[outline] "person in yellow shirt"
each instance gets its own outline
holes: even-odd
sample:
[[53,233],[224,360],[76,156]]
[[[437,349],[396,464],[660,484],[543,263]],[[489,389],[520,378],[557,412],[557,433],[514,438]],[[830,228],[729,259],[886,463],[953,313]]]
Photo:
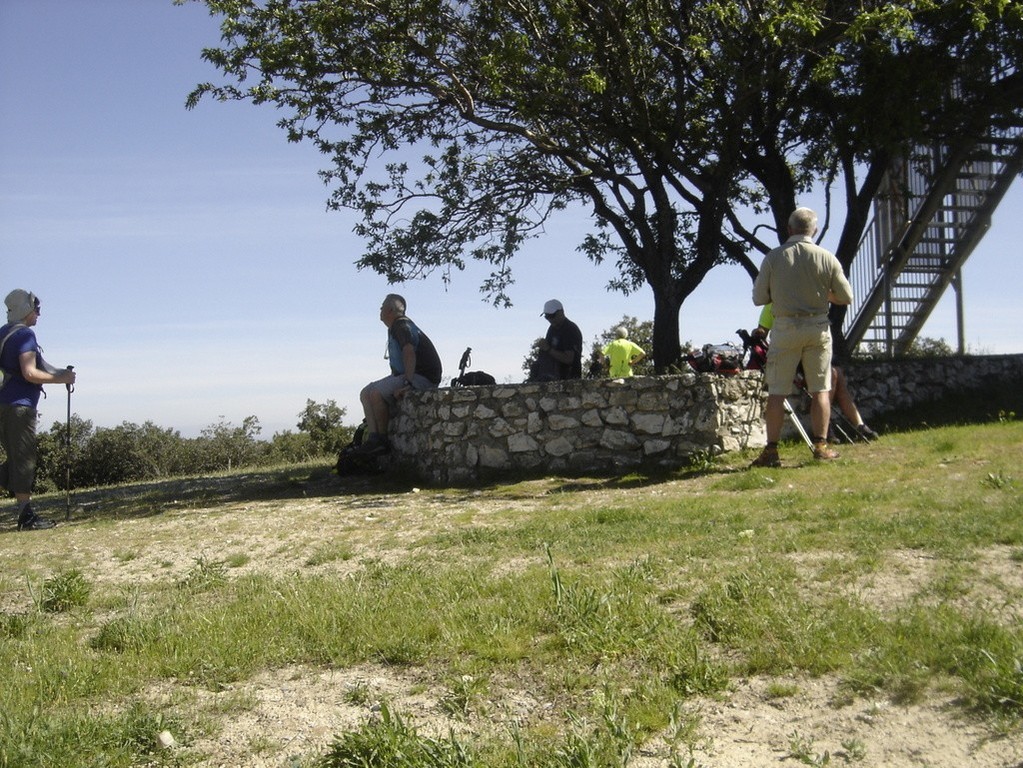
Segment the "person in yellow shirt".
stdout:
[[628,329],[621,325],[615,331],[617,338],[603,347],[602,353],[609,361],[609,377],[614,378],[622,378],[634,376],[633,367],[645,358],[646,354],[642,348],[628,339]]

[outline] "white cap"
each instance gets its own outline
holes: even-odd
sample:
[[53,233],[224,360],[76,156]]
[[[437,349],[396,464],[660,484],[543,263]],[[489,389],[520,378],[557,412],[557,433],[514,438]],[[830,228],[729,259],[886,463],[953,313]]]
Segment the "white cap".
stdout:
[[563,306],[559,300],[552,299],[545,302],[542,314],[545,315],[552,315],[559,311],[563,311]]

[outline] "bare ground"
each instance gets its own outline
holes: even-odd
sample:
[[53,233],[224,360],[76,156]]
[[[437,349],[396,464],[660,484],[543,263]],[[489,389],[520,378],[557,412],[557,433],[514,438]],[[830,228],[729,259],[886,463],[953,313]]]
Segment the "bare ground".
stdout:
[[[350,490],[326,479],[279,500],[238,495],[236,477],[197,491],[195,485],[182,485],[182,501],[149,516],[124,517],[116,523],[117,535],[95,522],[114,501],[95,494],[78,497],[72,519],[52,531],[14,535],[12,520],[0,527],[0,568],[16,557],[18,563],[52,563],[55,556],[86,566],[91,577],[121,585],[184,577],[199,558],[221,559],[237,551],[251,558],[240,568],[283,575],[309,569],[308,558],[330,542],[352,548],[357,556],[319,566],[343,573],[360,567],[359,558],[402,559],[415,539],[470,517],[474,525],[501,524],[500,514],[541,504],[543,488],[497,499],[470,492],[436,493],[413,489],[403,493],[374,493],[363,487]],[[691,699],[687,709],[702,719],[694,766],[740,768],[779,765],[853,765],[882,768],[1023,768],[1023,737],[1017,728],[999,732],[967,715],[937,683],[926,701],[905,706],[882,698],[871,701],[843,697],[836,678],[737,679],[723,697]],[[452,730],[464,738],[506,727],[516,720],[552,718],[554,704],[509,684],[490,687],[490,698],[467,717],[454,717],[441,706],[442,690],[428,670],[366,665],[343,670],[298,666],[269,671],[215,692],[166,681],[148,693],[155,701],[180,702],[183,693],[205,708],[226,712],[215,734],[187,746],[209,757],[198,765],[274,768],[323,752],[335,735],[377,716],[379,702],[386,701],[424,733],[441,736]],[[916,553],[896,553],[881,574],[853,587],[860,595],[882,607],[916,593],[931,565]],[[1004,550],[991,550],[977,564],[978,579],[1023,590],[1023,567]],[[670,766],[668,745],[654,739],[629,764],[635,768]],[[0,611],[28,610],[30,597],[21,589],[0,593]],[[601,504],[614,503],[614,495],[635,493],[602,487],[585,493],[599,494]],[[1019,605],[996,606],[1018,618]],[[777,696],[778,685],[788,686],[790,695]],[[59,518],[63,509],[50,507],[50,513]]]

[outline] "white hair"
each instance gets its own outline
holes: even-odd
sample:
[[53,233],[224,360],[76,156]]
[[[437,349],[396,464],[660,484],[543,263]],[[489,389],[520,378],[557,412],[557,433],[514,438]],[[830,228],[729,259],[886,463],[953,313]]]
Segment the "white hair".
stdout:
[[790,216],[788,222],[789,231],[795,234],[800,234],[813,235],[817,229],[817,215],[812,209],[805,207],[799,207]]

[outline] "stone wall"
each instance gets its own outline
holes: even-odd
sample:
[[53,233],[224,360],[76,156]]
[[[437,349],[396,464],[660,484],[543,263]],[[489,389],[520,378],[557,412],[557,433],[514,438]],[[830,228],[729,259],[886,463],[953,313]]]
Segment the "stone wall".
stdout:
[[[576,474],[591,473],[614,474],[636,468],[672,468],[686,465],[695,456],[764,445],[762,376],[759,372],[744,372],[734,376],[688,373],[674,376],[640,377],[623,380],[582,380],[537,384],[511,384],[438,390],[408,396],[391,424],[392,463],[433,484],[472,482],[511,475]],[[993,379],[1023,381],[1023,354],[852,363],[845,368],[857,406],[866,420],[955,393],[981,389]]]
[[1010,381],[1023,382],[1023,355],[987,355],[983,356],[958,356],[947,358],[925,358],[894,361],[866,362],[853,362],[844,367],[856,405],[866,421],[916,405],[938,401],[947,395],[982,390],[990,387],[991,382]]
[[755,446],[764,442],[761,408],[761,374],[745,372],[732,377],[691,373],[673,376],[645,377],[441,389],[406,398],[391,425],[392,463],[408,468],[426,480],[439,483],[472,481],[509,474],[546,474],[617,473],[639,467],[677,467],[686,464],[694,454],[735,450],[748,443]]

